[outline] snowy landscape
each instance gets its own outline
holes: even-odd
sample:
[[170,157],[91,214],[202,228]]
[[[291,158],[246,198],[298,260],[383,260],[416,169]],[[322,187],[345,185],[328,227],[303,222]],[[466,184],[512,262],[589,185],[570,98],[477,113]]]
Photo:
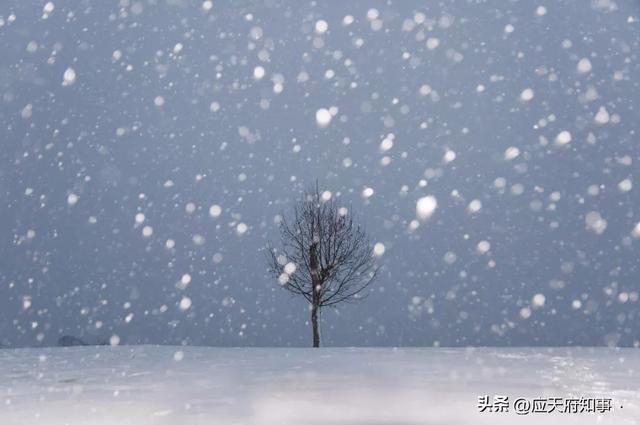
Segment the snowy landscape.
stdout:
[[3,0],[0,7],[0,425],[191,424],[401,425],[426,424],[640,424],[640,198],[637,179],[640,151],[640,3],[636,0],[345,0]]
[[[306,348],[232,348],[139,346],[135,347],[95,347],[4,351],[0,353],[0,368],[3,378],[0,388],[4,400],[1,416],[3,425],[31,424],[64,425],[226,424],[231,425],[327,425],[524,424],[604,424],[627,425],[640,423],[640,354],[635,349],[579,348],[511,348],[446,349],[420,348],[332,348],[317,350]],[[533,413],[518,416],[514,411],[500,413],[480,413],[477,408],[478,396],[487,394],[520,397],[611,397],[614,401],[611,412],[601,413]]]

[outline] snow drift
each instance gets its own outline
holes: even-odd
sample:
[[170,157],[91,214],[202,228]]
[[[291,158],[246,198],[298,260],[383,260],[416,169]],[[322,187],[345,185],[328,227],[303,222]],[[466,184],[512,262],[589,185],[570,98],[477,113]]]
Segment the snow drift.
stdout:
[[[323,425],[528,424],[638,424],[640,420],[640,350],[599,348],[453,349],[326,348],[317,350],[289,348],[221,348],[157,346],[102,347],[0,350],[0,424],[5,425],[105,425],[109,424],[270,425]],[[608,397],[612,399],[612,411],[601,414],[551,414],[481,413],[477,410],[480,395],[519,397]]]

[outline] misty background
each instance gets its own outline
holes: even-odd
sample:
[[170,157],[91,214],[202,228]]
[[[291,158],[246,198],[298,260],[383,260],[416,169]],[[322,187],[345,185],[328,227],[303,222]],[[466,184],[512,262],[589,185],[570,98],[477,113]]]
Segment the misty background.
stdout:
[[[91,0],[12,1],[0,4],[0,341],[5,347],[52,345],[63,335],[75,335],[89,342],[116,338],[120,343],[309,346],[308,305],[282,290],[266,273],[263,247],[278,238],[277,221],[316,180],[365,224],[372,241],[378,244],[379,276],[365,302],[323,311],[321,332],[325,345],[640,345],[639,291],[640,225],[638,185],[640,106],[640,3],[632,0],[518,1],[281,1]],[[431,195],[438,203],[430,217],[417,217],[417,201]]]

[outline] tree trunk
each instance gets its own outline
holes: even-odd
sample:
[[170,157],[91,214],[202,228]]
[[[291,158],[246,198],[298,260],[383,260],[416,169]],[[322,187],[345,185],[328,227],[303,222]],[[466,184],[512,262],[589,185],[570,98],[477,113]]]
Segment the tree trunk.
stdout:
[[320,279],[319,264],[317,254],[317,243],[313,242],[310,247],[309,258],[312,283],[312,296],[311,317],[311,321],[313,336],[313,347],[317,349],[320,345],[320,337],[318,327],[318,314],[320,306],[320,291],[322,283]]
[[311,312],[311,321],[313,336],[313,347],[317,349],[320,345],[320,337],[318,327],[318,308],[316,305],[312,305]]

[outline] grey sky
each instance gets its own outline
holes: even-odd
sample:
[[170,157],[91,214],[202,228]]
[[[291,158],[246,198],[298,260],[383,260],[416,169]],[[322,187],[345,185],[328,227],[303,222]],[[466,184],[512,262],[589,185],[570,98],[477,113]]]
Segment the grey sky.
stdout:
[[[278,234],[273,218],[288,210],[304,188],[316,181],[352,208],[368,228],[372,240],[385,245],[380,277],[366,302],[323,313],[323,340],[329,345],[632,345],[640,343],[638,260],[640,252],[637,175],[638,163],[640,5],[633,1],[502,1],[212,2],[172,0],[56,1],[52,8],[41,1],[7,1],[0,6],[0,125],[3,145],[0,154],[0,339],[7,346],[53,345],[60,335],[71,334],[93,341],[117,334],[123,343],[183,343],[215,345],[308,345],[307,307],[267,278],[261,248]],[[432,216],[415,227],[417,199],[433,195],[439,204]],[[335,114],[327,127],[317,126],[316,111],[333,106]],[[185,290],[175,287],[185,273],[192,277]],[[208,211],[214,203],[223,209],[214,219]],[[179,309],[183,296],[192,300],[188,310]],[[392,133],[393,147],[380,143]],[[240,222],[249,229],[240,236]]]

